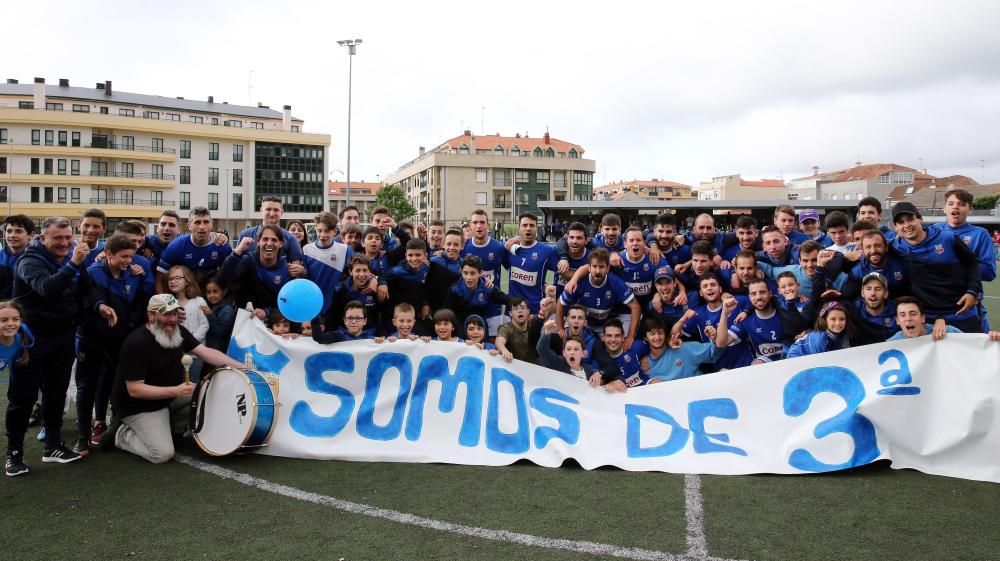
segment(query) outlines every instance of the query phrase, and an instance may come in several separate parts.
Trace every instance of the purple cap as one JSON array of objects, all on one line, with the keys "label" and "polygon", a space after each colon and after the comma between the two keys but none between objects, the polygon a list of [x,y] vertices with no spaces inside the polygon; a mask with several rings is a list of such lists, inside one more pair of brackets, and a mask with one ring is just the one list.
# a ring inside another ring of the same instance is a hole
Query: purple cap
[{"label": "purple cap", "polygon": [[809,220],[814,220],[819,221],[819,215],[816,210],[811,208],[800,210],[799,214],[798,219],[800,223]]},{"label": "purple cap", "polygon": [[672,269],[668,266],[663,266],[656,269],[654,282],[664,279],[672,281],[674,278],[674,274]]}]

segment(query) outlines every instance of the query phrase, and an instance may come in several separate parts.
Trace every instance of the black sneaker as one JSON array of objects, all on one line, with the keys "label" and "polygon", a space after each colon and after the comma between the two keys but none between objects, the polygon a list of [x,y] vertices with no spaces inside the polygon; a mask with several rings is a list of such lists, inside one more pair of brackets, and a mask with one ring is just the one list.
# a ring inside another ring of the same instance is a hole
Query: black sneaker
[{"label": "black sneaker", "polygon": [[80,437],[74,446],[73,451],[78,454],[82,457],[85,457],[89,455],[91,451],[90,438]]},{"label": "black sneaker", "polygon": [[68,463],[76,461],[84,457],[79,454],[66,448],[62,442],[56,448],[48,448],[43,451],[42,463]]},{"label": "black sneaker", "polygon": [[105,432],[101,435],[100,448],[103,452],[113,451],[116,447],[116,435],[123,423],[119,418],[112,418]]},{"label": "black sneaker", "polygon": [[23,451],[16,451],[14,452],[9,452],[5,464],[5,474],[10,477],[13,477],[26,474],[30,471],[23,460]]}]

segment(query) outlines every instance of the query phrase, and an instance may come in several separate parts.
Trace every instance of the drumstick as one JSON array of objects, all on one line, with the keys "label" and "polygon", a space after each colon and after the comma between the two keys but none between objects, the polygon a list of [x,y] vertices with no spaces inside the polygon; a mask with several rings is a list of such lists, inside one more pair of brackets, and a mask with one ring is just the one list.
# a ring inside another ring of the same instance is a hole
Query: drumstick
[{"label": "drumstick", "polygon": [[190,383],[190,368],[193,363],[193,359],[190,355],[184,354],[181,359],[181,362],[185,370],[185,383]]}]

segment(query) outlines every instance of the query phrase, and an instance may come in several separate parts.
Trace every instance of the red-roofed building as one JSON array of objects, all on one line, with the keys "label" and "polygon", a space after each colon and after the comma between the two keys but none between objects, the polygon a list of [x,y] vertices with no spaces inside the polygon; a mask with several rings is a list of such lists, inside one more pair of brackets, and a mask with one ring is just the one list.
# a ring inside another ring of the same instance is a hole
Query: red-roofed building
[{"label": "red-roofed building", "polygon": [[697,193],[699,200],[786,200],[786,188],[784,182],[779,179],[746,180],[737,174],[733,175],[715,177],[709,182],[701,182],[698,188]]},{"label": "red-roofed building", "polygon": [[[377,193],[384,184],[376,182],[352,181],[350,192],[350,204],[357,207],[362,217],[362,222],[366,221],[370,211],[374,207]],[[339,216],[342,209],[347,205],[346,182],[328,181],[328,209]]]},{"label": "red-roofed building", "polygon": [[622,196],[628,193],[633,193],[637,195],[637,200],[659,200],[696,199],[691,186],[680,183],[657,179],[648,180],[638,180],[638,179],[614,182],[594,188],[594,200],[620,200]]},{"label": "red-roofed building", "polygon": [[527,211],[542,217],[537,201],[553,201],[591,200],[593,195],[593,173],[597,164],[592,160],[583,158],[584,150],[580,145],[554,138],[547,133],[540,137],[491,135],[477,136],[467,130],[461,135],[450,139],[430,150],[419,149],[418,156],[386,177],[385,184],[399,184],[418,213],[417,220],[424,221],[439,219],[456,226],[478,208],[486,209],[492,222],[512,223],[516,215]]},{"label": "red-roofed building", "polygon": [[858,162],[854,167],[825,174],[818,174],[818,168],[814,168],[815,174],[809,177],[794,179],[790,182],[789,194],[798,193],[801,187],[812,183],[816,195],[810,198],[830,200],[858,200],[870,196],[883,201],[888,198],[899,199],[932,185],[938,188],[959,187],[978,184],[973,180],[965,176],[953,176],[939,178],[917,169],[893,163],[862,164]]}]

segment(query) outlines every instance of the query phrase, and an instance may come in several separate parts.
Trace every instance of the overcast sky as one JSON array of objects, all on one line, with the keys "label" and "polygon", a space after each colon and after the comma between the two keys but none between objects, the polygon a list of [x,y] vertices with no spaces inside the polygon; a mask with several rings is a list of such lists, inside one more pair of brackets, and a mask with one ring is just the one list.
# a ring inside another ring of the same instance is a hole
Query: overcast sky
[{"label": "overcast sky", "polygon": [[827,171],[851,166],[856,160],[924,167],[933,175],[965,174],[990,184],[1000,179],[1000,1],[825,2],[659,2],[654,7],[626,2],[345,2],[177,1],[167,3],[125,2],[7,2],[2,78],[69,80],[80,87],[111,79],[116,90],[245,104],[290,105],[309,131],[332,136],[331,170],[346,170],[348,56],[336,39],[363,38],[353,66],[352,179],[374,181],[416,156],[419,145],[431,148],[469,128],[476,132],[540,136],[548,128],[553,137],[580,144],[597,163],[596,184],[623,179],[656,177],[695,185],[714,176],[739,173],[749,179],[807,176],[814,164]]}]

